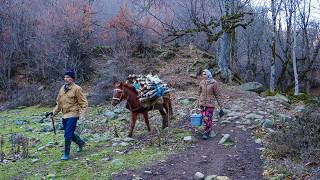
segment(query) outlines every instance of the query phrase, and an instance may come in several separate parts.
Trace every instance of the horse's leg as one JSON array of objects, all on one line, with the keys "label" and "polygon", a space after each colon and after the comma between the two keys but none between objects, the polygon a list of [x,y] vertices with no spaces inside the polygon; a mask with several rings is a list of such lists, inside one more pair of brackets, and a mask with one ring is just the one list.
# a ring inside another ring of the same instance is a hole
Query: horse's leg
[{"label": "horse's leg", "polygon": [[143,114],[144,120],[147,126],[149,133],[151,131],[149,123],[148,114],[148,112],[144,112]]},{"label": "horse's leg", "polygon": [[163,129],[167,127],[168,127],[168,115],[165,111],[164,109],[159,109],[159,111],[162,117],[162,127]]},{"label": "horse's leg", "polygon": [[132,137],[133,131],[136,123],[137,117],[137,113],[135,112],[131,112],[131,123],[130,130],[128,136],[128,137]]}]

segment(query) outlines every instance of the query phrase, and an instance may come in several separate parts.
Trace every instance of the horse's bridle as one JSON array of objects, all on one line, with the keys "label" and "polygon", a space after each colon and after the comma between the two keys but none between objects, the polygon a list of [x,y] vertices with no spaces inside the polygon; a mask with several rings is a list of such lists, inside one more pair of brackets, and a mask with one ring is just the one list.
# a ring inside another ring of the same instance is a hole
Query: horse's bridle
[{"label": "horse's bridle", "polygon": [[119,98],[114,97],[114,96],[113,94],[112,100],[115,100],[119,102],[117,103],[120,103],[123,96],[125,96],[124,91],[125,90],[117,88],[115,89],[114,90],[114,91],[118,91],[122,93],[121,94]]}]

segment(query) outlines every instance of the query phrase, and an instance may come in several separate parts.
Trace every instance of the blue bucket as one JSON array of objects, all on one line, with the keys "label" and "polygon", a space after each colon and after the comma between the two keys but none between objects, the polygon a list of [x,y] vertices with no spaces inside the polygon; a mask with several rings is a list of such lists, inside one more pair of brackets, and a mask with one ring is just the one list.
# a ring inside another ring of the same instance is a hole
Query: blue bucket
[{"label": "blue bucket", "polygon": [[191,125],[194,126],[201,126],[202,124],[202,115],[194,112],[196,110],[192,110],[190,116]]}]

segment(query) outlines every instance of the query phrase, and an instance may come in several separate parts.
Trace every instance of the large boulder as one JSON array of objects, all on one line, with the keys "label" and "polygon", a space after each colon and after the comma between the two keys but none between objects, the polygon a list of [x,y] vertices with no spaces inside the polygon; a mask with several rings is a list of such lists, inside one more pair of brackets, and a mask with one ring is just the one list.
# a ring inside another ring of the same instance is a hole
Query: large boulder
[{"label": "large boulder", "polygon": [[260,93],[264,91],[264,87],[261,83],[255,82],[247,82],[249,83],[242,84],[240,87],[241,90],[246,91],[250,91],[258,93]]}]

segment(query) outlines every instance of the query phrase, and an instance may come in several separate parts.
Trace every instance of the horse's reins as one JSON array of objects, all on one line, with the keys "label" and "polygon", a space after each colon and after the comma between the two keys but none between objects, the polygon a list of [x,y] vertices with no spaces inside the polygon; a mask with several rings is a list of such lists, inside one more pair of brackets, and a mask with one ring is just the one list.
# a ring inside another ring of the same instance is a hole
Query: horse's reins
[{"label": "horse's reins", "polygon": [[[116,100],[120,102],[121,102],[121,100],[124,95],[124,90],[122,89],[117,88],[115,89],[114,90],[114,91],[118,91],[122,93],[121,94],[119,98],[114,97],[114,96],[113,94],[113,98],[111,99]],[[130,105],[131,104],[128,104],[129,106],[130,111],[136,111],[141,107],[139,107],[136,109],[132,109]],[[128,96],[126,100],[128,101]]]},{"label": "horse's reins", "polygon": [[121,89],[116,88],[116,89],[113,90],[116,91],[120,91],[121,93],[120,97],[118,98],[114,97],[114,94],[112,98],[114,100],[116,100],[120,102],[122,97],[123,97],[123,92],[125,92]]}]

